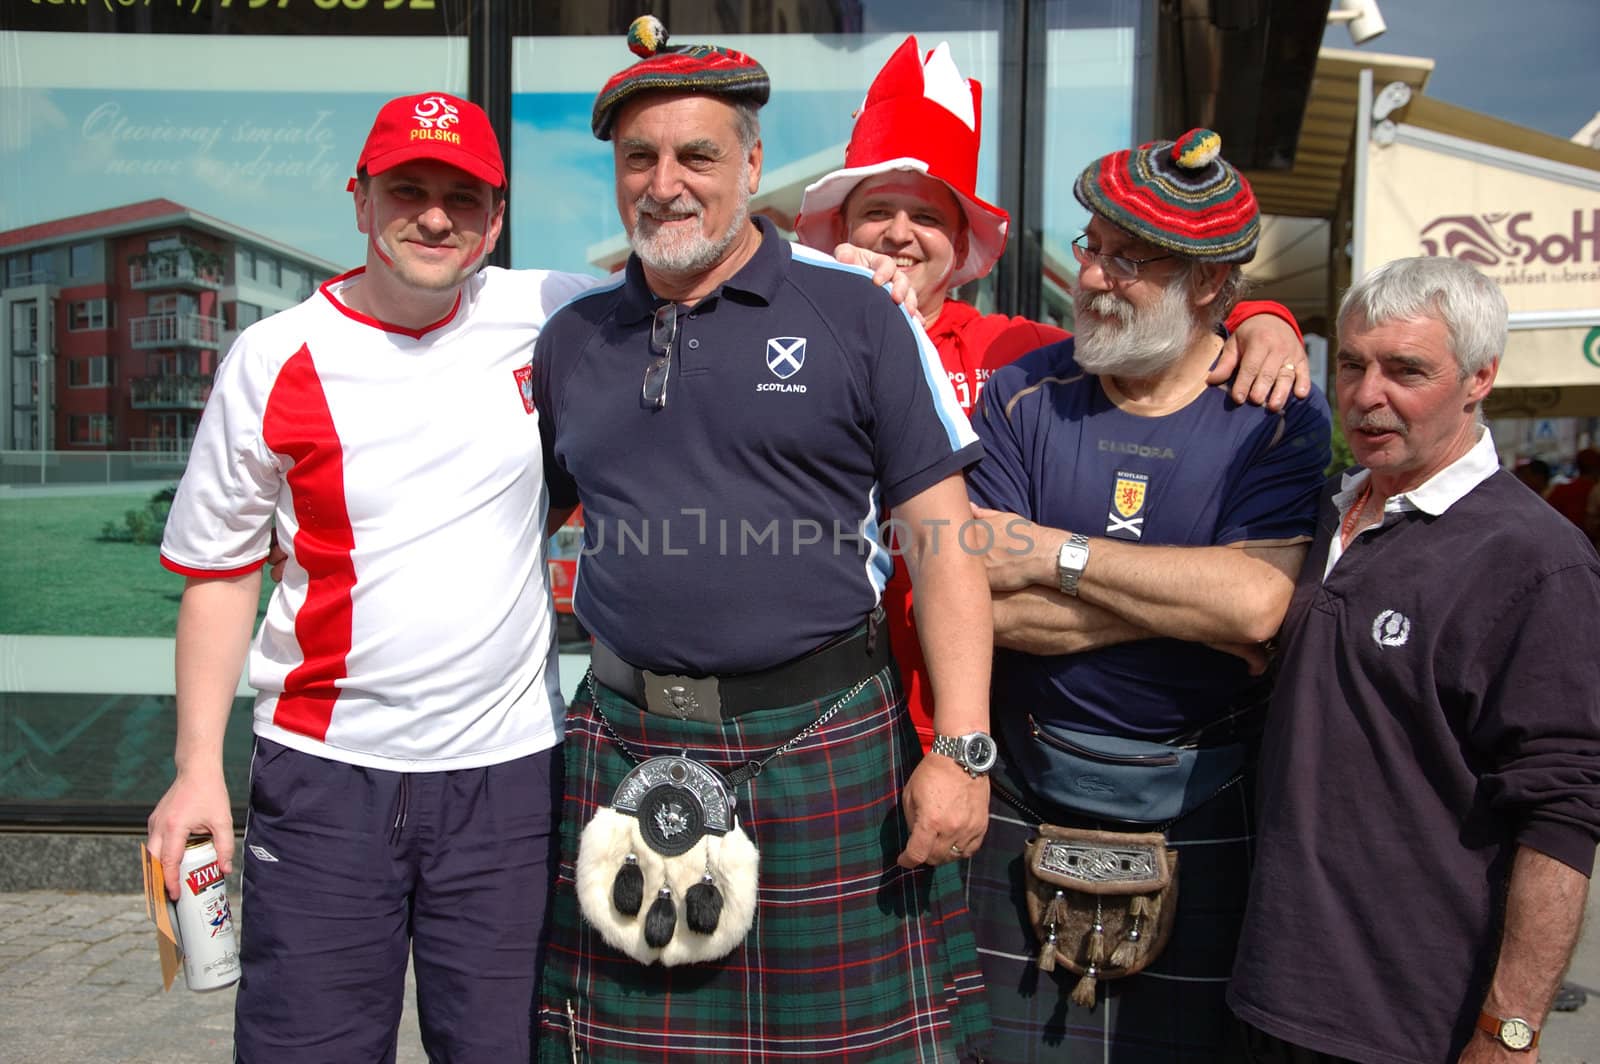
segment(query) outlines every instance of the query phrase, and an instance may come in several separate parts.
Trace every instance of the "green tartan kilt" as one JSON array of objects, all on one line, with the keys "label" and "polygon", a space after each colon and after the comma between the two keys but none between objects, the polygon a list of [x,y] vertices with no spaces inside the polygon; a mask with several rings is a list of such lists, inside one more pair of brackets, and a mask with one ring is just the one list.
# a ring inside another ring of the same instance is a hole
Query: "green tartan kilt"
[{"label": "green tartan kilt", "polygon": [[538,1059],[553,1062],[578,1061],[722,1061],[949,1062],[976,1057],[988,1032],[978,963],[957,865],[905,870],[894,863],[907,838],[899,794],[921,754],[892,666],[875,675],[826,725],[737,790],[737,816],[761,853],[759,900],[754,926],[741,946],[719,961],[673,967],[644,966],[610,947],[579,915],[573,873],[579,833],[633,765],[597,720],[593,698],[617,732],[640,757],[685,753],[725,773],[780,747],[848,691],[804,704],[749,713],[718,725],[651,716],[608,688],[586,682],[569,710],[565,746],[566,781],[561,858],[549,924],[551,933],[538,1020]]}]

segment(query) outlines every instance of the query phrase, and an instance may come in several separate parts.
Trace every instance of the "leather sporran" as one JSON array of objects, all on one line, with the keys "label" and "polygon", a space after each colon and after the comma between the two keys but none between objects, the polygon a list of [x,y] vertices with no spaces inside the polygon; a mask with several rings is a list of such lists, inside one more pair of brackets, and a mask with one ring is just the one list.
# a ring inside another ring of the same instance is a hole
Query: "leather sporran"
[{"label": "leather sporran", "polygon": [[1157,958],[1170,936],[1177,906],[1178,856],[1161,833],[1125,833],[1072,828],[1043,824],[1024,850],[1025,893],[1029,917],[1041,943],[1037,959],[1041,971],[1052,972],[1058,964],[1081,977],[1070,998],[1081,1007],[1093,1008],[1098,980],[1121,978],[1140,972]]}]

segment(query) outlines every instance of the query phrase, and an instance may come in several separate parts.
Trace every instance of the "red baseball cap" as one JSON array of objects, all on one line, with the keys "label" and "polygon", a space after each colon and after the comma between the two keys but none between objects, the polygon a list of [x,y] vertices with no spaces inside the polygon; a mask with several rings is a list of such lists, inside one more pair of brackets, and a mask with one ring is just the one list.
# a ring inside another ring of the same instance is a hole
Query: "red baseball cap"
[{"label": "red baseball cap", "polygon": [[498,140],[486,113],[477,105],[447,93],[431,92],[392,99],[380,109],[357,162],[357,169],[373,176],[410,160],[429,159],[452,165],[502,190],[506,184],[504,166]]}]

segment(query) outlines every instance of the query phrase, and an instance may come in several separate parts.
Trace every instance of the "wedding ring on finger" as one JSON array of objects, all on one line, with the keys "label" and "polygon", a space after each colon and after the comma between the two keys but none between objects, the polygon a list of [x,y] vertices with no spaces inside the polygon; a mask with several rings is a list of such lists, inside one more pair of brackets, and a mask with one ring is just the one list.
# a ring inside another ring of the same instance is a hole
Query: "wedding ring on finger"
[{"label": "wedding ring on finger", "polygon": [[950,847],[950,853],[957,858],[963,856],[963,848],[958,844],[952,844]]}]

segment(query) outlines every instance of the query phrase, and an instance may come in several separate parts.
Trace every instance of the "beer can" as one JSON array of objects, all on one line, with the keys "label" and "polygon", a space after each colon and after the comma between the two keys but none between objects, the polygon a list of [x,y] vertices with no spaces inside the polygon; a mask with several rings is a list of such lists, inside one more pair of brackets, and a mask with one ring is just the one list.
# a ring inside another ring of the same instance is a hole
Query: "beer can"
[{"label": "beer can", "polygon": [[194,991],[214,990],[230,985],[240,978],[240,966],[234,925],[216,850],[210,836],[194,836],[188,841],[180,867],[180,885],[175,924],[184,956],[184,968],[187,985]]}]

